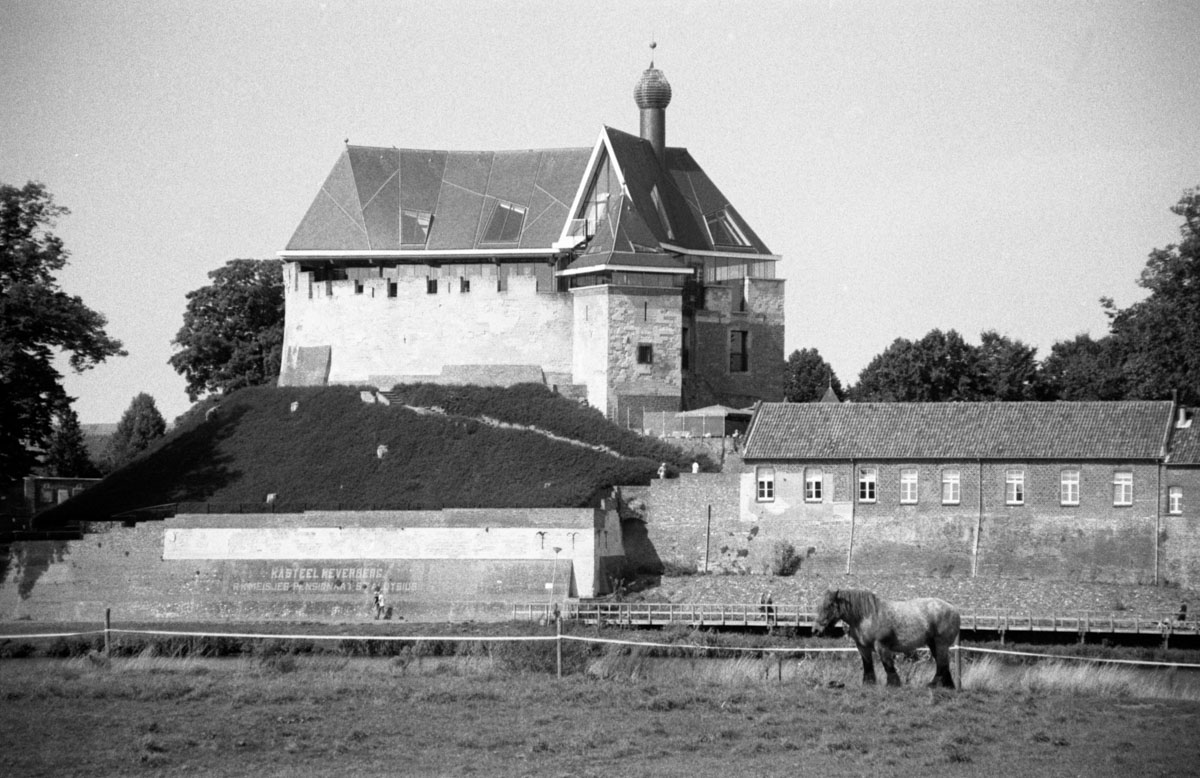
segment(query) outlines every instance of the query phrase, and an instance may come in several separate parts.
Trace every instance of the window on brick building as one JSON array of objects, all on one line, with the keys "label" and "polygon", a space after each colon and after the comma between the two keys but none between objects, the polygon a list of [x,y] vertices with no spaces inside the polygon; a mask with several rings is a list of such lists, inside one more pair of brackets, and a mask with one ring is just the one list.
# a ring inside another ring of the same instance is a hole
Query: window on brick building
[{"label": "window on brick building", "polygon": [[823,498],[823,474],[820,468],[806,468],[805,473],[805,502],[821,502]]},{"label": "window on brick building", "polygon": [[389,298],[394,298],[398,296],[398,282],[389,280],[387,286],[387,294]]},{"label": "window on brick building", "polygon": [[748,372],[748,331],[730,330],[729,367],[731,373],[741,373]]},{"label": "window on brick building", "polygon": [[646,364],[648,365],[653,363],[653,344],[642,344],[637,345],[637,364]]},{"label": "window on brick building", "polygon": [[901,470],[900,479],[900,502],[904,504],[915,504],[918,500],[918,471],[914,468],[905,468]]},{"label": "window on brick building", "polygon": [[437,294],[438,290],[438,280],[435,278],[427,278],[427,294]]},{"label": "window on brick building", "polygon": [[1080,504],[1080,472],[1077,470],[1063,470],[1060,475],[1060,503],[1065,506],[1074,506]]},{"label": "window on brick building", "polygon": [[858,493],[860,502],[874,503],[877,498],[877,472],[875,468],[863,468],[858,471]]},{"label": "window on brick building", "polygon": [[1005,499],[1007,505],[1021,505],[1024,503],[1025,491],[1025,475],[1023,470],[1006,470],[1006,476]]},{"label": "window on brick building", "polygon": [[1113,504],[1116,506],[1128,506],[1133,504],[1133,473],[1130,471],[1115,471],[1113,480],[1114,490]]},{"label": "window on brick building", "polygon": [[757,494],[757,501],[762,502],[774,501],[775,492],[775,472],[773,467],[757,467],[756,472]]},{"label": "window on brick building", "polygon": [[469,278],[464,277],[460,277],[460,293],[469,293],[471,288],[471,282]]},{"label": "window on brick building", "polygon": [[1183,488],[1179,486],[1171,486],[1168,491],[1168,510],[1170,514],[1182,514],[1183,510]]},{"label": "window on brick building", "polygon": [[944,470],[942,473],[942,503],[955,505],[960,503],[961,499],[961,480],[960,471],[956,470]]}]

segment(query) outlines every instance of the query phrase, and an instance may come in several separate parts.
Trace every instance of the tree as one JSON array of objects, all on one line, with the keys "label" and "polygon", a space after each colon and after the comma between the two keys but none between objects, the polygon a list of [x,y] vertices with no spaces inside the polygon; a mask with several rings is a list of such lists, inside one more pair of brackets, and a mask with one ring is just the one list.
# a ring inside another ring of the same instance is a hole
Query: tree
[{"label": "tree", "polygon": [[1086,334],[1080,334],[1071,340],[1058,342],[1053,345],[1049,354],[1040,366],[1041,396],[1047,400],[1082,401],[1106,401],[1123,399],[1125,395],[1125,376],[1122,368],[1120,355],[1111,335],[1096,341]]},{"label": "tree", "polygon": [[954,329],[944,333],[937,328],[916,342],[898,338],[883,352],[875,357],[860,374],[858,382],[849,392],[851,399],[857,402],[924,402],[977,400],[981,398],[980,360],[976,349],[967,343]]},{"label": "tree", "polygon": [[821,400],[828,388],[832,388],[839,399],[843,399],[845,395],[840,381],[829,364],[822,358],[817,349],[794,350],[787,360],[784,394],[786,400],[792,402],[813,402]]},{"label": "tree", "polygon": [[118,424],[117,428],[107,446],[104,458],[106,468],[110,471],[120,468],[146,449],[156,440],[165,434],[166,425],[164,419],[158,410],[152,396],[143,392],[134,397]]},{"label": "tree", "polygon": [[69,353],[69,366],[80,373],[111,357],[126,355],[121,343],[105,334],[106,317],[87,307],[80,297],[66,294],[59,287],[54,274],[66,265],[69,254],[59,238],[48,230],[69,210],[55,204],[50,193],[40,183],[30,182],[21,188],[0,183],[0,487],[14,482],[30,472],[36,462],[35,450],[44,447],[53,431],[53,418],[70,404],[53,361],[57,353]]},{"label": "tree", "polygon": [[981,333],[981,344],[978,349],[978,361],[980,369],[980,399],[1000,401],[1021,401],[1038,399],[1040,392],[1040,377],[1035,348],[989,330]]},{"label": "tree", "polygon": [[42,468],[47,476],[91,478],[99,475],[98,469],[90,458],[77,415],[69,405],[57,412],[55,425],[43,458]]},{"label": "tree", "polygon": [[1137,283],[1150,293],[1148,297],[1124,309],[1117,309],[1111,298],[1101,300],[1108,314],[1114,344],[1123,360],[1122,366],[1126,382],[1125,399],[1168,399],[1177,391],[1181,403],[1200,404],[1200,191],[1199,187],[1187,190],[1171,211],[1184,219],[1180,243],[1152,251]]},{"label": "tree", "polygon": [[168,360],[176,371],[186,378],[188,395],[193,402],[205,393],[222,393],[248,386],[270,383],[277,378],[280,368],[283,336],[284,306],[281,263],[276,260],[234,259],[209,274],[212,283],[188,293],[183,325],[172,343],[182,348]]}]

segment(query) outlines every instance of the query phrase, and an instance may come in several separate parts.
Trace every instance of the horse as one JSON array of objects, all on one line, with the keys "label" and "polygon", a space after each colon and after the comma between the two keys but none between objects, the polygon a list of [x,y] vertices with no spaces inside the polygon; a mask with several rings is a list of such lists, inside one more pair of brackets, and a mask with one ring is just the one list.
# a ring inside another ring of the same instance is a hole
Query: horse
[{"label": "horse", "polygon": [[888,601],[867,590],[830,590],[825,593],[818,607],[813,630],[814,635],[830,636],[832,627],[839,621],[845,623],[862,659],[864,685],[876,683],[873,653],[878,653],[886,673],[888,686],[900,686],[901,682],[894,665],[894,654],[911,652],[923,646],[930,648],[936,664],[935,676],[928,686],[956,688],[950,670],[950,648],[958,638],[960,627],[960,614],[952,605],[938,598],[920,598],[903,601]]}]

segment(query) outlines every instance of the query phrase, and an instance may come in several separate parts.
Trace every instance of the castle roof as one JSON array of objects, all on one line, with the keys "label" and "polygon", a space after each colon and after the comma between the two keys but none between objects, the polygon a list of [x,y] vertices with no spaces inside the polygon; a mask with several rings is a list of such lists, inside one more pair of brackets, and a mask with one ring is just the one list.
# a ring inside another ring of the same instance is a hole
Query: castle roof
[{"label": "castle roof", "polygon": [[[687,270],[675,256],[693,252],[774,257],[685,148],[668,148],[661,163],[647,140],[605,126],[593,147],[512,151],[441,151],[348,145],[325,180],[282,255],[286,258],[371,256],[381,252],[390,255],[472,252],[482,254],[554,254],[562,250],[561,241],[601,159],[610,159],[622,184],[609,208],[614,217],[594,230],[572,270],[614,265],[661,270]],[[721,245],[733,233],[739,246]]]},{"label": "castle roof", "polygon": [[845,403],[763,403],[751,423],[743,455],[748,460],[890,459],[1091,460],[1154,460],[1163,456],[1164,439],[1172,419],[1172,402]]}]

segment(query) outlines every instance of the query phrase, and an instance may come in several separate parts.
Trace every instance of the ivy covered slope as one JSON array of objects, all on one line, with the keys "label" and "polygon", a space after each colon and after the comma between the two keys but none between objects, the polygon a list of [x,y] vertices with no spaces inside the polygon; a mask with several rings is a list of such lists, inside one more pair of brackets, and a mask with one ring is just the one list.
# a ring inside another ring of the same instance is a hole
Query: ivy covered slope
[{"label": "ivy covered slope", "polygon": [[[212,510],[263,505],[273,493],[275,511],[326,508],[425,509],[447,507],[575,507],[587,505],[596,492],[614,485],[647,483],[664,461],[677,470],[690,466],[691,459],[675,448],[615,427],[600,414],[538,386],[498,388],[413,386],[396,388],[399,401],[389,405],[364,403],[356,387],[293,388],[256,387],[240,390],[220,400],[199,403],[156,445],[88,491],[39,518],[46,526],[72,520],[103,520],[116,515],[174,503],[209,503]],[[552,434],[591,445],[555,440]]]}]

